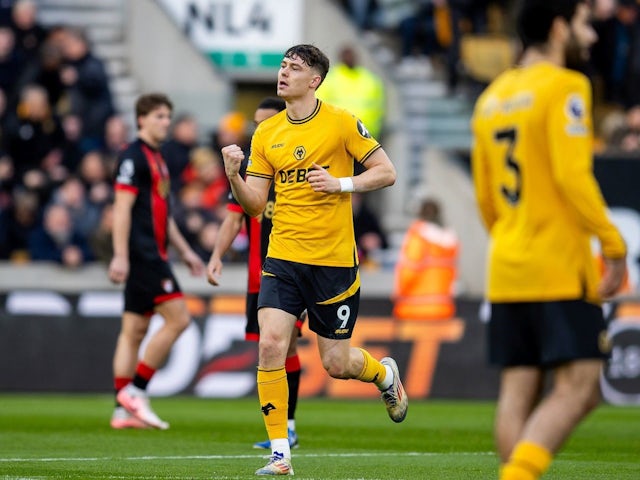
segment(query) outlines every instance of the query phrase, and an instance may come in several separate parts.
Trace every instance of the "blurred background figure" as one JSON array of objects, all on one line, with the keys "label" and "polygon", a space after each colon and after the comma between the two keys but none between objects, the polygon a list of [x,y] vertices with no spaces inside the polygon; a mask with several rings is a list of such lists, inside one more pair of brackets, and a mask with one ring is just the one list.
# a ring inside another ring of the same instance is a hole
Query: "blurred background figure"
[{"label": "blurred background figure", "polygon": [[[397,31],[400,38],[400,60],[396,74],[402,78],[411,77],[425,79],[430,78],[433,74],[432,56],[439,51],[440,47],[437,41],[434,8],[434,3],[443,3],[436,0],[432,1],[423,1],[395,2],[401,4],[406,4],[397,26]],[[386,1],[387,9],[396,8],[393,1]]]},{"label": "blurred background figure", "polygon": [[13,5],[11,13],[11,20],[10,24],[15,34],[16,40],[16,46],[18,50],[28,61],[36,58],[39,50],[47,35],[47,30],[37,22],[38,6],[34,0],[16,0]]},{"label": "blurred background figure", "polygon": [[79,116],[69,113],[63,116],[61,120],[62,128],[64,132],[64,138],[62,146],[62,163],[68,171],[72,173],[76,171],[82,160],[84,153],[82,138],[82,121]]},{"label": "blurred background figure", "polygon": [[83,132],[84,140],[87,144],[86,149],[94,148],[102,146],[106,120],[115,113],[107,75],[103,62],[92,54],[87,37],[84,32],[76,28],[66,28],[62,37],[61,45],[64,58],[64,64],[61,70],[61,79],[67,88],[71,112],[79,115],[83,123]]},{"label": "blurred background figure", "polygon": [[176,223],[181,233],[194,250],[203,260],[207,260],[211,249],[207,250],[212,236],[214,241],[221,221],[217,215],[217,211],[222,211],[222,208],[216,209],[203,206],[203,198],[205,194],[206,185],[199,182],[191,182],[184,186],[180,191],[175,212]]},{"label": "blurred background figure", "polygon": [[383,251],[389,247],[386,234],[382,228],[377,217],[366,203],[366,197],[361,193],[354,192],[352,195],[352,204],[354,219],[354,231],[359,260],[362,268],[378,269],[383,262],[382,259]]},{"label": "blurred background figure", "polygon": [[385,107],[385,96],[384,85],[381,79],[371,71],[359,64],[358,58],[355,48],[351,45],[345,45],[339,52],[339,62],[331,67],[325,79],[317,91],[317,97],[330,104],[346,109],[362,121],[372,137],[380,141],[384,121]]},{"label": "blurred background figure", "polygon": [[457,234],[453,230],[443,226],[439,202],[432,198],[425,198],[420,205],[417,219],[411,224],[404,238],[395,271],[395,278],[392,299],[394,303],[393,314],[396,319],[405,320],[440,320],[451,319],[455,314],[454,289],[457,276],[457,263],[460,245]]},{"label": "blurred background figure", "polygon": [[162,152],[169,170],[171,181],[171,190],[175,195],[184,185],[185,181],[183,175],[189,164],[191,153],[194,148],[198,146],[198,142],[199,128],[195,117],[189,114],[180,114],[174,119],[169,139],[162,145]]},{"label": "blurred background figure", "polygon": [[113,205],[108,203],[102,211],[99,223],[97,227],[90,235],[88,240],[92,252],[96,260],[106,264],[108,264],[113,256],[112,234],[113,232]]},{"label": "blurred background figure", "polygon": [[130,139],[130,126],[120,114],[114,114],[107,119],[105,125],[104,139],[101,151],[104,159],[107,170],[110,176],[114,174],[118,155],[123,148],[127,145]]},{"label": "blurred background figure", "polygon": [[36,228],[29,237],[29,252],[32,259],[56,262],[68,268],[76,268],[88,261],[93,260],[93,256],[85,239],[80,235],[75,233],[71,215],[65,206],[58,204],[52,204],[45,209],[42,225]]},{"label": "blurred background figure", "polygon": [[20,74],[26,63],[25,59],[15,47],[15,39],[14,32],[8,27],[4,26],[0,26],[0,89],[10,94],[13,90]]},{"label": "blurred background figure", "polygon": [[3,141],[7,152],[13,160],[16,179],[16,183],[41,190],[44,196],[50,180],[59,180],[61,175],[58,167],[61,166],[62,154],[61,150],[64,140],[64,134],[58,118],[51,111],[46,90],[42,87],[37,85],[26,85],[20,93],[20,101],[16,109],[8,114]]},{"label": "blurred background figure", "polygon": [[112,191],[109,172],[108,172],[101,152],[97,150],[93,150],[84,155],[77,170],[77,175],[82,182],[87,193],[87,202],[101,210],[112,198]]},{"label": "blurred background figure", "polygon": [[608,113],[602,121],[600,128],[601,135],[601,139],[604,143],[607,150],[611,153],[615,153],[636,154],[640,152],[640,104],[626,110],[616,109]]},{"label": "blurred background figure", "polygon": [[236,111],[232,111],[223,116],[218,123],[217,130],[214,132],[212,140],[212,147],[215,152],[219,152],[222,147],[233,144],[240,146],[247,155],[250,146],[249,125],[248,119],[243,113]]},{"label": "blurred background figure", "polygon": [[374,18],[377,8],[377,2],[374,0],[340,0],[343,7],[350,15],[354,23],[360,31],[365,31],[370,30],[373,26]]},{"label": "blurred background figure", "polygon": [[183,173],[188,185],[197,186],[201,189],[201,193],[200,206],[215,211],[219,207],[225,203],[225,195],[230,188],[226,177],[220,156],[212,148],[203,146],[193,149],[190,155],[188,169]]},{"label": "blurred background figure", "polygon": [[434,4],[447,8],[448,12],[450,35],[450,40],[445,47],[446,53],[447,86],[450,94],[455,94],[461,79],[462,67],[460,63],[460,49],[462,36],[469,33],[486,33],[487,27],[487,14],[490,0],[434,0]]},{"label": "blurred background figure", "polygon": [[13,162],[10,157],[0,150],[0,214],[3,208],[10,204],[10,197],[14,187],[14,173]]},{"label": "blurred background figure", "polygon": [[592,48],[592,63],[602,83],[599,87],[602,91],[595,94],[602,96],[604,101],[618,105],[626,109],[640,103],[640,92],[638,88],[640,81],[640,37],[639,4],[634,0],[617,0],[609,17],[605,13],[601,14],[602,19],[593,23],[598,35],[598,40]]},{"label": "blurred background figure", "polygon": [[18,262],[30,260],[29,247],[29,238],[31,234],[38,225],[40,221],[40,207],[37,194],[33,192],[21,188],[14,190],[9,203],[0,209],[0,259]]},{"label": "blurred background figure", "polygon": [[[58,43],[48,38],[41,46],[36,57],[29,60],[25,65],[16,81],[13,92],[13,97],[25,85],[32,84],[40,85],[46,89],[50,103],[54,112],[59,115],[65,114],[65,99],[66,87],[62,80],[60,75],[63,59],[62,51]],[[15,99],[11,98],[10,104],[15,104]]]},{"label": "blurred background figure", "polygon": [[54,192],[52,196],[52,202],[61,205],[65,206],[71,218],[75,233],[76,233],[86,240],[90,234],[97,226],[100,219],[102,205],[94,204],[88,200],[86,188],[82,181],[75,175],[66,179]]}]

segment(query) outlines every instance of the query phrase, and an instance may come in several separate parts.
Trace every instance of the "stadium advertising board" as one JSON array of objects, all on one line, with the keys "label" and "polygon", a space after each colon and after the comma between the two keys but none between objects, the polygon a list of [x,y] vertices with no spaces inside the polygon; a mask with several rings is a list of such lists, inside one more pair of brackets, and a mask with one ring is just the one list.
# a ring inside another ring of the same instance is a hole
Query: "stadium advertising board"
[{"label": "stadium advertising board", "polygon": [[[0,361],[4,367],[0,371],[0,391],[110,392],[112,387],[111,368],[112,355],[119,329],[122,295],[117,292],[89,292],[79,295],[64,295],[51,291],[16,291],[0,296]],[[494,399],[498,388],[497,371],[485,365],[485,327],[480,319],[481,303],[475,300],[458,300],[458,317],[438,322],[399,322],[390,317],[391,303],[386,299],[363,299],[360,316],[353,337],[353,345],[366,347],[377,358],[390,355],[398,360],[407,392],[413,398]],[[194,320],[175,344],[165,365],[156,373],[149,387],[151,395],[195,394],[202,397],[233,398],[255,395],[255,370],[257,363],[257,344],[244,341],[244,296],[188,297],[188,304]],[[640,306],[632,301],[619,304],[611,324],[612,356],[603,373],[602,384],[606,399],[615,404],[640,404]],[[305,328],[298,347],[303,368],[299,395],[303,397],[324,396],[339,398],[373,398],[378,396],[376,389],[366,384],[330,379],[319,360],[315,335]],[[150,333],[156,332],[164,320],[157,315],[152,318]]]},{"label": "stadium advertising board", "polygon": [[160,3],[195,45],[217,65],[225,70],[253,72],[263,70],[273,70],[278,68],[284,51],[292,45],[299,43],[302,37],[303,13],[303,0],[159,0]]},{"label": "stadium advertising board", "polygon": [[612,320],[609,326],[609,334],[612,346],[611,356],[604,368],[601,377],[601,385],[604,398],[609,402],[615,404],[640,404],[640,302],[638,298],[640,283],[640,196],[637,186],[637,179],[640,175],[640,163],[637,158],[602,157],[594,163],[594,171],[606,201],[610,207],[610,216],[621,231],[627,245],[627,261],[629,280],[626,295],[614,306],[604,305]]},{"label": "stadium advertising board", "polygon": [[[4,391],[111,391],[111,360],[119,328],[122,299],[120,292],[89,292],[79,295],[65,295],[51,291],[14,291],[0,296],[0,361],[5,367],[0,372],[0,389]],[[396,322],[390,316],[391,304],[388,300],[363,299],[360,316],[353,338],[353,344],[363,346],[378,358],[388,355],[395,356],[402,371],[408,393],[415,398],[437,397],[460,398],[492,398],[496,391],[496,373],[484,366],[484,327],[477,318],[478,301],[462,301],[459,306],[460,317],[440,322]],[[255,394],[255,370],[257,363],[257,343],[244,341],[244,296],[236,296],[188,297],[188,304],[194,320],[175,345],[164,367],[157,372],[149,387],[151,394],[160,396],[189,393],[205,397],[240,397]],[[326,373],[319,359],[315,335],[305,329],[298,346],[302,365],[301,396],[328,396],[340,398],[365,398],[378,396],[376,389],[366,384],[333,380]],[[153,316],[150,332],[156,331],[163,321],[160,316]]]}]

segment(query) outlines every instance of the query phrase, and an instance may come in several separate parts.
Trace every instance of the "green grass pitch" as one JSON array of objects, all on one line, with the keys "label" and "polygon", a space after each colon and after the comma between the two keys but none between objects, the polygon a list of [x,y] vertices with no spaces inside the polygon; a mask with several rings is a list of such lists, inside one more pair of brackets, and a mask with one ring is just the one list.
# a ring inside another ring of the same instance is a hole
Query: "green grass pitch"
[{"label": "green grass pitch", "polygon": [[[113,431],[107,426],[114,400],[108,395],[4,395],[0,396],[0,480],[37,479],[253,479],[254,471],[265,463],[264,452],[250,448],[252,443],[266,438],[256,398],[214,400],[189,397],[158,398],[153,400],[154,409],[172,424],[169,431]],[[400,425],[389,421],[381,401],[341,401],[325,399],[301,399],[298,408],[297,429],[300,436],[300,447],[292,452],[296,478],[310,480],[402,479],[411,480],[434,479],[497,479],[498,461],[493,451],[492,428],[494,403],[488,402],[452,401],[424,401],[411,403],[406,421]],[[556,459],[543,479],[636,480],[640,478],[640,408],[602,406],[581,425]]]}]

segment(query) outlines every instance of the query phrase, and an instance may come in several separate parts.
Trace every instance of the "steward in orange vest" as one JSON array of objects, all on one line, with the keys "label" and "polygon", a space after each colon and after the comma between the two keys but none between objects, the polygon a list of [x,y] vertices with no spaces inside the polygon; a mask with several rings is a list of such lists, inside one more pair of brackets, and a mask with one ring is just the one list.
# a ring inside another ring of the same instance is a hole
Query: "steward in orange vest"
[{"label": "steward in orange vest", "polygon": [[399,258],[395,268],[395,279],[392,299],[394,303],[393,316],[400,320],[440,320],[452,318],[455,314],[454,285],[457,275],[457,261],[459,250],[459,239],[453,230],[445,228],[441,225],[439,204],[434,200],[426,198],[421,205],[420,216],[409,228],[403,241]]}]

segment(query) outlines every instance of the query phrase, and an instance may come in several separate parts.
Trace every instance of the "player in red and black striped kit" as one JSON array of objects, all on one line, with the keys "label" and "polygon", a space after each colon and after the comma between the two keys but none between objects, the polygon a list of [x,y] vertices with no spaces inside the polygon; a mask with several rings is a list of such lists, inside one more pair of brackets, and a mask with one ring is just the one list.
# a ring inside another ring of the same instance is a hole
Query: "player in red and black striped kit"
[{"label": "player in red and black striped kit", "polygon": [[[245,340],[257,342],[259,340],[258,309],[257,305],[262,264],[266,256],[272,224],[272,217],[275,199],[275,193],[272,185],[265,210],[259,217],[251,217],[246,214],[230,192],[227,207],[227,215],[220,228],[214,249],[207,267],[207,277],[210,284],[218,286],[222,268],[222,258],[245,223],[249,237],[248,270],[248,285],[246,299],[246,310],[247,322]],[[300,318],[296,324],[297,328],[291,338],[285,366],[289,386],[288,431],[289,444],[292,448],[298,446],[298,439],[295,428],[295,412],[297,404],[301,369],[296,347],[297,341],[304,318]],[[285,109],[285,103],[282,99],[269,97],[264,99],[258,106],[254,115],[255,125]],[[254,443],[255,448],[270,449],[270,440]]]},{"label": "player in red and black striped kit", "polygon": [[[190,323],[190,318],[182,292],[168,262],[168,245],[172,244],[193,275],[201,275],[205,266],[180,233],[171,215],[169,171],[158,147],[166,137],[171,120],[172,103],[164,94],[148,94],[140,97],[136,104],[136,115],[138,126],[138,138],[120,154],[116,172],[113,237],[114,255],[109,267],[109,279],[115,283],[125,283],[123,318],[113,360],[114,384],[117,402],[111,421],[112,428],[143,428],[148,426],[161,429],[169,428],[169,424],[160,419],[150,407],[146,388],[154,373],[164,362],[173,344]],[[155,311],[164,318],[164,325],[150,338],[142,358],[138,361],[138,351],[149,326],[151,316]]]}]

